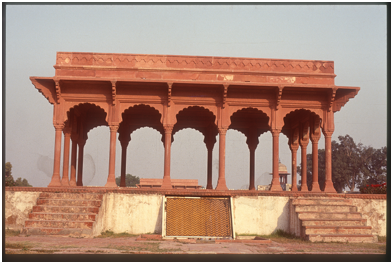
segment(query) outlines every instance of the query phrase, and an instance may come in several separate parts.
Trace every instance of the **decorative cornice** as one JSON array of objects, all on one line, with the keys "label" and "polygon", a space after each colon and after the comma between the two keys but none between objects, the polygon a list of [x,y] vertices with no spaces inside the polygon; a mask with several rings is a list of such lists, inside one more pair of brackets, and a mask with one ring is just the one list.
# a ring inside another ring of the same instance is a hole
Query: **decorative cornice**
[{"label": "decorative cornice", "polygon": [[272,72],[277,71],[285,72],[312,73],[334,73],[334,61],[300,60],[266,59],[256,58],[223,57],[191,56],[161,55],[125,54],[99,53],[63,52],[57,52],[56,66],[82,66],[127,67],[150,68],[182,68],[197,70],[195,69],[214,69],[235,71],[240,70],[252,71],[256,72],[263,71],[268,71]]}]

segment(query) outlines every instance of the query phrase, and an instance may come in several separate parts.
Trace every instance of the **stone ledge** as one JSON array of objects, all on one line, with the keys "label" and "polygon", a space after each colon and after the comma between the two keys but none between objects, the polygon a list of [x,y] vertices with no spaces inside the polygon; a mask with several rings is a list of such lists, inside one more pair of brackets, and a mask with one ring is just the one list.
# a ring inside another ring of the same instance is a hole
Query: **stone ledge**
[{"label": "stone ledge", "polygon": [[156,194],[170,196],[207,196],[216,197],[221,196],[225,197],[246,196],[269,196],[290,197],[294,198],[303,197],[320,197],[347,198],[370,199],[378,199],[383,200],[387,199],[387,194],[349,194],[327,193],[322,192],[318,193],[306,192],[276,191],[278,192],[270,191],[261,191],[239,190],[232,190],[222,191],[199,189],[195,190],[185,189],[172,189],[168,190],[159,188],[125,188],[87,187],[13,187],[5,187],[5,191],[15,191],[38,192],[57,192],[80,193],[98,193],[102,194],[109,193],[134,194]]}]

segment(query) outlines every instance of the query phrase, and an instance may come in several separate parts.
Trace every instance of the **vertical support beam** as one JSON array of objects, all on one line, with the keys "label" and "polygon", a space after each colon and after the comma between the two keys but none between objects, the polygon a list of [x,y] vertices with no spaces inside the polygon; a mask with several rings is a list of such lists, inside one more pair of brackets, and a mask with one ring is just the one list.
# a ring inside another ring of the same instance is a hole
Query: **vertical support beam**
[{"label": "vertical support beam", "polygon": [[228,190],[227,185],[226,187],[225,172],[225,154],[226,136],[227,128],[221,127],[222,128],[218,128],[219,134],[219,175],[216,190]]},{"label": "vertical support beam", "polygon": [[126,187],[126,163],[127,149],[130,139],[130,135],[127,135],[127,137],[123,136],[121,137],[120,141],[122,150],[121,163],[121,178],[120,187]]},{"label": "vertical support beam", "polygon": [[71,158],[71,171],[69,185],[72,186],[76,186],[76,175],[77,157],[77,136],[75,137],[71,136],[72,141],[72,145]]},{"label": "vertical support beam", "polygon": [[311,133],[310,137],[312,142],[312,173],[313,177],[312,188],[311,192],[321,192],[318,179],[318,142],[320,138],[320,121],[319,117],[314,115],[313,118],[311,128]]},{"label": "vertical support beam", "polygon": [[62,186],[69,186],[69,153],[70,145],[71,129],[70,127],[66,127],[63,129],[64,137],[64,148],[63,167],[63,174],[61,182]]},{"label": "vertical support beam", "polygon": [[282,130],[276,129],[272,129],[271,132],[272,132],[273,142],[273,173],[272,182],[270,190],[273,191],[282,191],[282,188],[279,181],[279,135],[281,131]]},{"label": "vertical support beam", "polygon": [[255,190],[255,151],[257,146],[259,142],[258,140],[258,136],[255,131],[255,125],[251,125],[247,136],[247,140],[246,142],[248,146],[250,154],[250,159],[249,178],[249,190]]},{"label": "vertical support beam", "polygon": [[110,130],[110,144],[109,163],[109,172],[107,182],[105,185],[105,187],[119,187],[116,185],[115,178],[115,162],[116,142],[116,136],[119,125],[111,125],[109,126]]},{"label": "vertical support beam", "polygon": [[331,193],[336,193],[336,191],[333,185],[332,178],[332,150],[331,141],[332,133],[334,132],[326,131],[324,132],[325,140],[325,179],[326,177],[324,192]]},{"label": "vertical support beam", "polygon": [[84,147],[86,142],[86,138],[80,137],[79,136],[78,147],[79,145],[78,163],[77,181],[77,186],[83,186],[82,178],[83,172],[83,165],[84,151]]},{"label": "vertical support beam", "polygon": [[48,187],[61,186],[60,173],[60,169],[61,149],[61,141],[63,125],[56,124],[55,126],[54,124],[55,130],[55,141],[54,156],[54,160],[53,173],[51,181],[48,186]]},{"label": "vertical support beam", "polygon": [[212,135],[211,130],[212,129],[208,128],[207,133],[204,140],[205,143],[207,148],[207,184],[206,189],[213,189],[212,178],[212,170],[213,148],[216,141],[214,135]]},{"label": "vertical support beam", "polygon": [[161,188],[164,189],[172,189],[171,181],[170,176],[170,169],[171,149],[171,139],[172,135],[173,125],[164,125],[164,130],[165,136],[164,134],[165,139],[164,144],[165,149],[164,158],[164,173],[163,180]]},{"label": "vertical support beam", "polygon": [[289,140],[289,146],[292,153],[292,190],[290,191],[294,192],[298,191],[297,184],[297,151],[299,147],[299,130],[297,127],[292,130],[291,136]]},{"label": "vertical support beam", "polygon": [[306,151],[309,141],[309,126],[308,122],[304,122],[301,127],[300,141],[301,153],[301,163],[302,167],[301,170],[302,170],[301,174],[302,178],[301,185],[301,191],[308,191],[307,178],[307,151]]}]

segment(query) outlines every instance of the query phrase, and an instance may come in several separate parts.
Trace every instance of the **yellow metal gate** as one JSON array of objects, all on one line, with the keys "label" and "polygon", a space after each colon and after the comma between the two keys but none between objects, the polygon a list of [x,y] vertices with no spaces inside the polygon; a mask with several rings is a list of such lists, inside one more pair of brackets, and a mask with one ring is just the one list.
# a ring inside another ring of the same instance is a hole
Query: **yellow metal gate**
[{"label": "yellow metal gate", "polygon": [[165,210],[165,229],[165,236],[186,237],[232,237],[232,226],[231,215],[230,198],[198,197],[166,197]]}]

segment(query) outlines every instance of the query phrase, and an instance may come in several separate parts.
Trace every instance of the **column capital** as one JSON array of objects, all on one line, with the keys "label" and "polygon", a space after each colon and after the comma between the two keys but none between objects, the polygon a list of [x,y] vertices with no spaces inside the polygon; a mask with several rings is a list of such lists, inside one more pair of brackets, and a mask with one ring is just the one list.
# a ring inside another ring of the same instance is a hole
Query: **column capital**
[{"label": "column capital", "polygon": [[170,133],[171,135],[174,125],[170,124],[165,124],[167,125],[163,125],[164,131],[166,133]]},{"label": "column capital", "polygon": [[271,131],[273,137],[274,137],[279,135],[281,131],[281,129],[278,129],[277,128],[269,130]]},{"label": "column capital", "polygon": [[54,127],[56,131],[59,130],[63,130],[64,126],[64,124],[54,124]]},{"label": "column capital", "polygon": [[219,127],[218,129],[219,135],[225,135],[228,129],[227,127]]},{"label": "column capital", "polygon": [[331,138],[333,133],[333,131],[323,131],[323,133],[326,139],[327,138]]},{"label": "column capital", "polygon": [[117,133],[119,126],[120,125],[109,125],[110,131],[116,131]]}]

